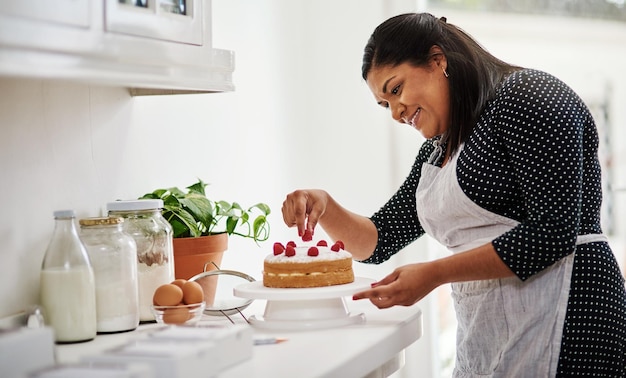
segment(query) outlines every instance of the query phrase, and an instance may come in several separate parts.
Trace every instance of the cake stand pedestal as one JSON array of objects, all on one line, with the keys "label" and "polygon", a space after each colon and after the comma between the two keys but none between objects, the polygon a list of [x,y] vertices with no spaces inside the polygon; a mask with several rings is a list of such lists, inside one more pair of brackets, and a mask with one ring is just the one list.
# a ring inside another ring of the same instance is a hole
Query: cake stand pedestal
[{"label": "cake stand pedestal", "polygon": [[266,288],[260,280],[240,285],[234,288],[234,296],[251,299],[263,299],[267,300],[263,316],[252,315],[248,319],[251,325],[257,328],[273,330],[305,330],[329,328],[361,323],[365,321],[364,313],[351,314],[347,307],[344,297],[351,296],[356,293],[370,288],[374,280],[368,278],[356,277],[354,282],[348,284],[313,288]]}]

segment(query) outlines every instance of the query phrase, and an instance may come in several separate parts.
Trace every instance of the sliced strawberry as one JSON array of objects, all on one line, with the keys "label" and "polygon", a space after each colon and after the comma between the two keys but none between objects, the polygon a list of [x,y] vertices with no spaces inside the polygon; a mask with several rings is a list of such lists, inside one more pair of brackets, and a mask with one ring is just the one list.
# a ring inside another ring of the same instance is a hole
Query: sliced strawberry
[{"label": "sliced strawberry", "polygon": [[296,243],[293,241],[289,241],[287,244],[287,246],[290,246],[295,248],[296,247]]},{"label": "sliced strawberry", "polygon": [[339,252],[341,248],[339,244],[336,243],[334,244],[330,247],[331,250],[335,252]]},{"label": "sliced strawberry", "polygon": [[319,241],[318,241],[316,245],[318,246],[322,246],[327,247],[328,245],[328,244],[325,240],[321,240]]},{"label": "sliced strawberry", "polygon": [[285,253],[286,256],[290,257],[295,256],[296,252],[294,247],[290,245],[289,244],[286,248]]},{"label": "sliced strawberry", "polygon": [[317,256],[319,255],[319,251],[317,247],[310,247],[307,252],[308,256]]},{"label": "sliced strawberry", "polygon": [[285,248],[281,243],[277,242],[273,244],[273,251],[274,255],[278,255],[284,252],[285,250]]},{"label": "sliced strawberry", "polygon": [[302,235],[302,240],[306,242],[309,241],[311,241],[313,237],[312,232],[309,230],[305,230],[303,236]]},{"label": "sliced strawberry", "polygon": [[334,243],[339,245],[341,249],[345,249],[345,245],[344,244],[341,240],[338,240]]}]

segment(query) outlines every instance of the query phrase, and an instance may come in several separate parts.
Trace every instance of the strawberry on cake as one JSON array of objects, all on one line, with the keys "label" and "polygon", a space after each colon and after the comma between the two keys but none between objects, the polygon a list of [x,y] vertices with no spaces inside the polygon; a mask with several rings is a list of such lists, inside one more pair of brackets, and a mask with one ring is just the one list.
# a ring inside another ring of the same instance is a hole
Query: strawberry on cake
[{"label": "strawberry on cake", "polygon": [[267,256],[264,261],[263,285],[267,287],[280,288],[297,288],[320,287],[345,284],[355,281],[352,266],[352,255],[345,250],[342,241],[337,241],[330,248],[325,240],[321,240],[315,244],[307,242],[312,239],[305,233],[302,246],[291,241],[284,245],[280,243],[274,243],[273,254]]}]

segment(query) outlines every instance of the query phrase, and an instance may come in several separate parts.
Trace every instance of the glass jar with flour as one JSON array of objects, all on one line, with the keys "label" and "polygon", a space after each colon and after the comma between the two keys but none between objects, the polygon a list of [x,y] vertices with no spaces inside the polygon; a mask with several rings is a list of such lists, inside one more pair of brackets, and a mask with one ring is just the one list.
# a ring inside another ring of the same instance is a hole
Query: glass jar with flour
[{"label": "glass jar with flour", "polygon": [[174,280],[173,235],[171,226],[162,216],[163,200],[128,200],[111,202],[107,204],[108,215],[112,217],[124,217],[123,230],[135,239],[137,250],[137,262],[139,297],[139,306],[140,322],[146,322],[156,321],[151,311],[152,299],[154,292],[160,285],[169,283]]},{"label": "glass jar with flour", "polygon": [[119,217],[96,217],[79,219],[81,229],[80,236],[87,250],[92,267],[94,271],[96,287],[97,333],[110,333],[134,330],[139,325],[138,277],[136,244],[133,238],[122,230],[123,218]]}]

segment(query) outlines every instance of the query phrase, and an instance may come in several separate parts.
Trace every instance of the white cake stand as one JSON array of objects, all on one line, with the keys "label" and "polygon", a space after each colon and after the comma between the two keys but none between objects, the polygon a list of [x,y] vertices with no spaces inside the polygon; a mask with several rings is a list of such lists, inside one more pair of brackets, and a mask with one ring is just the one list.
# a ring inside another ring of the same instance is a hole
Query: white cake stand
[{"label": "white cake stand", "polygon": [[374,279],[356,277],[354,282],[348,284],[313,288],[266,288],[260,280],[240,285],[234,288],[234,296],[251,299],[263,299],[267,300],[263,316],[254,315],[248,318],[251,325],[258,328],[272,330],[304,330],[329,328],[365,322],[365,317],[363,313],[351,314],[347,308],[344,296],[351,296],[356,293],[370,288]]}]

